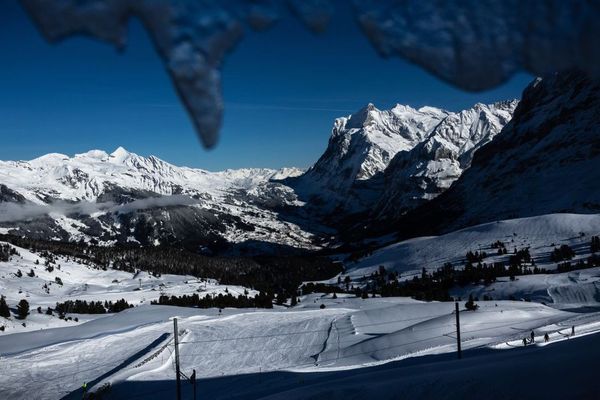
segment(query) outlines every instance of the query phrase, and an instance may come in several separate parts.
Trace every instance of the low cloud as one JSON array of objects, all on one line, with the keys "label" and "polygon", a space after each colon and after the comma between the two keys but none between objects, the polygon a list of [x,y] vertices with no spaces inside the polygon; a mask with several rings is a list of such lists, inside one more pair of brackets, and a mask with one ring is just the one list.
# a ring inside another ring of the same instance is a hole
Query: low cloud
[{"label": "low cloud", "polygon": [[29,203],[25,204],[11,203],[0,203],[0,222],[11,222],[36,219],[47,216],[51,214],[55,214],[67,216],[75,214],[86,215],[92,215],[98,213],[113,213],[124,214],[146,209],[174,206],[188,206],[200,203],[199,201],[190,197],[181,195],[155,197],[143,199],[139,199],[128,203],[120,204],[112,202],[96,203],[85,201],[75,203],[58,200],[48,204],[39,204]]}]

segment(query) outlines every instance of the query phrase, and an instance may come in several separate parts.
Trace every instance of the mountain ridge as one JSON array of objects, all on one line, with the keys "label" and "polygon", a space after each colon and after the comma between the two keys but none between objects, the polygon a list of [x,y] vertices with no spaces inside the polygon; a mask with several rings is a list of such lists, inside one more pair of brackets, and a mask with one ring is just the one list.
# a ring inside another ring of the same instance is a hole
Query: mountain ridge
[{"label": "mountain ridge", "polygon": [[[303,201],[316,202],[325,214],[340,209],[347,213],[360,212],[371,209],[373,205],[379,203],[378,208],[385,209],[381,197],[387,195],[382,193],[394,175],[398,175],[407,167],[400,162],[390,166],[394,159],[419,147],[433,135],[437,138],[441,138],[449,132],[458,132],[458,136],[452,140],[455,148],[451,150],[458,156],[480,146],[479,141],[492,139],[508,121],[518,101],[511,100],[493,103],[488,105],[478,103],[468,109],[457,112],[453,112],[429,106],[417,109],[399,104],[388,110],[379,110],[371,103],[349,116],[336,118],[327,148],[321,157],[303,174],[286,180],[285,183],[294,188]],[[479,132],[480,136],[463,134],[465,130]],[[489,121],[496,120],[487,125],[479,123],[481,118]],[[465,168],[456,171],[456,179]],[[470,119],[464,118],[466,114],[470,115]],[[448,185],[437,189],[446,189]]]},{"label": "mountain ridge", "polygon": [[597,183],[600,179],[598,166],[600,162],[600,136],[597,131],[600,123],[600,82],[577,71],[565,71],[534,80],[525,90],[512,119],[498,136],[475,153],[470,168],[444,193],[407,214],[396,221],[395,228],[403,238],[442,233],[464,227],[502,219],[526,217],[559,212],[596,213],[600,211],[600,190]]}]

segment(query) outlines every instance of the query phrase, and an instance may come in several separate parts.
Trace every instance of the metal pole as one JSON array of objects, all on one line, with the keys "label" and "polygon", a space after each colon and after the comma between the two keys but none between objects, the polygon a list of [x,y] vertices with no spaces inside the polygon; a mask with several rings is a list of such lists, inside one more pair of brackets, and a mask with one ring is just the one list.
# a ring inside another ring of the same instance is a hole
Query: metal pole
[{"label": "metal pole", "polygon": [[457,351],[458,359],[461,359],[462,357],[461,347],[460,328],[459,307],[459,306],[458,302],[455,302],[456,325],[457,335]]},{"label": "metal pole", "polygon": [[174,318],[174,335],[175,351],[176,373],[176,382],[177,386],[176,397],[177,400],[181,400],[181,393],[180,370],[179,360],[178,335],[178,331],[177,318]]}]

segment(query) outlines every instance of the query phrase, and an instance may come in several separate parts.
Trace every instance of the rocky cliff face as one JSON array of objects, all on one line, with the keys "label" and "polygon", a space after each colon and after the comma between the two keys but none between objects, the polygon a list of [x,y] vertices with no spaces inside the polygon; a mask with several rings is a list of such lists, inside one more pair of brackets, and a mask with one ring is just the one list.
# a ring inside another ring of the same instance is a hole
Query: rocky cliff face
[{"label": "rocky cliff face", "polygon": [[385,183],[383,192],[374,210],[374,215],[379,218],[397,217],[421,204],[434,198],[449,188],[451,184],[459,178],[466,169],[470,167],[473,156],[478,149],[491,141],[510,120],[518,101],[514,100],[487,105],[477,103],[473,108],[456,113],[452,113],[442,120],[424,140],[408,151],[401,151],[394,157],[385,171]]},{"label": "rocky cliff face", "polygon": [[312,167],[302,176],[288,180],[288,184],[296,190],[300,197],[311,203],[317,204],[322,213],[337,210],[344,213],[361,212],[375,208],[378,215],[401,215],[404,211],[432,198],[446,189],[469,166],[472,155],[480,146],[490,141],[510,119],[517,101],[510,101],[488,105],[477,104],[473,108],[456,113],[430,107],[415,109],[408,106],[397,105],[390,110],[379,110],[370,104],[356,113],[336,120],[326,151]]}]

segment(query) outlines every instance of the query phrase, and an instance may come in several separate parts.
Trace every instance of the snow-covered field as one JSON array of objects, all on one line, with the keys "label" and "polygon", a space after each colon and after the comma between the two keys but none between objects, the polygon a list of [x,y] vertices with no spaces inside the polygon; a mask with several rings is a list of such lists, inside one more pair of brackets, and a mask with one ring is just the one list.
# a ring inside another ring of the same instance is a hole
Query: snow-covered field
[{"label": "snow-covered field", "polygon": [[[370,367],[401,359],[452,353],[456,350],[454,303],[423,303],[400,298],[389,299],[323,298],[319,294],[302,298],[301,306],[295,309],[255,310],[225,310],[221,316],[216,311],[145,305],[75,326],[7,335],[0,338],[1,369],[0,376],[1,398],[20,399],[41,398],[56,399],[75,391],[85,382],[97,389],[109,381],[114,389],[110,398],[145,398],[158,399],[173,396],[175,374],[172,317],[178,317],[181,366],[187,376],[195,369],[200,379],[200,387],[214,379],[253,374],[255,386],[232,386],[225,392],[211,394],[210,398],[255,398],[278,392],[276,387],[268,392],[258,383],[264,373],[266,379],[276,372],[287,371],[291,374],[286,386],[320,372],[341,373],[350,369]],[[475,312],[461,312],[463,350],[508,349],[522,346],[521,341],[533,328],[540,342],[544,333],[550,333],[551,344],[567,339],[574,324],[577,336],[600,330],[600,313],[579,314],[562,311],[534,303],[500,301],[479,303],[481,308]],[[190,392],[190,385],[184,381],[186,393]],[[72,398],[80,398],[82,393],[75,393]]]},{"label": "snow-covered field", "polygon": [[[158,278],[147,274],[95,269],[72,260],[56,259],[61,268],[48,273],[39,254],[18,248],[19,255],[0,265],[0,290],[12,308],[20,298],[26,298],[32,306],[24,328],[13,316],[0,336],[0,399],[31,399],[82,398],[81,386],[86,381],[91,392],[111,384],[106,399],[158,399],[174,397],[175,387],[173,318],[177,316],[181,369],[188,376],[196,370],[199,398],[224,399],[319,399],[323,398],[342,399],[375,396],[379,398],[462,398],[474,396],[490,398],[515,398],[514,386],[518,385],[529,398],[599,398],[600,388],[587,369],[576,373],[577,366],[591,364],[600,354],[600,306],[600,267],[559,274],[519,276],[513,281],[501,278],[489,286],[458,288],[452,294],[465,298],[469,293],[492,296],[495,300],[478,302],[480,309],[466,312],[461,301],[461,341],[465,359],[456,361],[456,316],[452,302],[422,302],[406,298],[359,298],[342,294],[335,297],[316,293],[301,297],[298,306],[267,309],[198,309],[150,305],[161,293],[180,294],[201,291],[221,293],[227,288],[214,282],[203,283],[195,278],[164,275]],[[555,245],[570,244],[582,258],[591,235],[598,235],[600,216],[559,214],[477,226],[436,238],[421,238],[389,246],[351,266],[351,274],[360,275],[379,265],[405,273],[420,269],[419,262],[435,268],[447,261],[458,262],[468,250],[485,249],[496,240],[504,241],[509,249],[529,247],[539,266],[550,265],[544,260]],[[80,314],[78,323],[36,313],[36,306],[47,307],[65,299],[114,300],[124,298],[138,307],[115,314],[89,316]],[[524,348],[522,340],[534,331],[537,342]],[[191,398],[191,385],[183,379],[184,398]],[[562,383],[542,379],[551,373],[561,375]],[[48,294],[42,285],[53,282],[58,275],[64,285],[52,284]],[[228,292],[243,293],[245,288],[228,286]],[[544,343],[543,337],[547,332],[550,342]],[[25,275],[33,268],[35,277]],[[14,276],[19,268],[24,276]]]},{"label": "snow-covered field", "polygon": [[[161,294],[177,295],[197,293],[199,296],[225,294],[225,290],[235,296],[244,294],[245,288],[232,285],[223,287],[211,279],[201,280],[191,276],[172,275],[166,274],[156,277],[144,271],[133,273],[111,269],[105,271],[83,263],[79,260],[57,257],[51,272],[46,269],[46,258],[37,253],[10,245],[18,251],[18,256],[12,256],[10,262],[0,262],[0,295],[4,295],[9,306],[13,309],[21,299],[27,300],[30,306],[30,315],[23,321],[13,318],[9,320],[0,320],[0,325],[5,326],[5,332],[0,332],[0,336],[16,332],[36,330],[45,328],[73,326],[76,322],[59,319],[57,315],[49,316],[45,314],[47,307],[53,308],[57,302],[64,302],[68,300],[103,301],[116,301],[122,299],[135,306],[146,304],[158,299]],[[90,315],[72,314],[71,317],[78,317],[80,323],[103,315]],[[256,291],[248,289],[247,293],[251,296],[256,295]],[[37,307],[41,307],[43,312],[37,313]],[[27,275],[33,270],[35,277]],[[22,277],[16,276],[20,269]],[[58,277],[63,284],[55,282]]]}]

